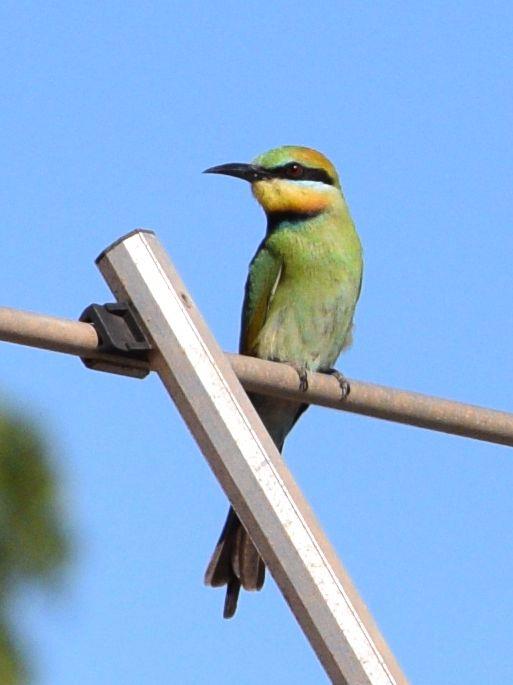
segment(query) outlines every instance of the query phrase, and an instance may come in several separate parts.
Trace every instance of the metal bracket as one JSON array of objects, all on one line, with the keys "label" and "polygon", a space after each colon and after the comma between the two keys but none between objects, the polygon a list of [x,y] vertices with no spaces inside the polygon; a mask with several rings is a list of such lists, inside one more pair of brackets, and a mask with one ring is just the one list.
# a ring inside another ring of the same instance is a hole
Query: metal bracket
[{"label": "metal bracket", "polygon": [[146,364],[134,365],[133,362],[149,362],[149,353],[152,349],[151,344],[142,330],[132,309],[127,303],[108,303],[103,305],[95,304],[89,305],[82,313],[79,320],[93,325],[99,337],[99,344],[97,350],[100,354],[112,356],[112,359],[80,358],[87,368],[140,378],[144,378],[149,372],[149,368]]}]

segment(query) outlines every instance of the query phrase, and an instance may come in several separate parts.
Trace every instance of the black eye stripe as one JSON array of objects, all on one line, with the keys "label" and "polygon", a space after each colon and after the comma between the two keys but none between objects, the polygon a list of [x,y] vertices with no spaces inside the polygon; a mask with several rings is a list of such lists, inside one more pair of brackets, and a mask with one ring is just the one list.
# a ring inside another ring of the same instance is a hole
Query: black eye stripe
[{"label": "black eye stripe", "polygon": [[[323,169],[302,166],[303,174],[296,180],[306,180],[315,181],[331,185],[335,185],[334,179]],[[267,169],[271,176],[277,178],[285,178],[289,180],[295,180],[288,175],[287,171],[290,167],[290,164],[289,164]]]}]

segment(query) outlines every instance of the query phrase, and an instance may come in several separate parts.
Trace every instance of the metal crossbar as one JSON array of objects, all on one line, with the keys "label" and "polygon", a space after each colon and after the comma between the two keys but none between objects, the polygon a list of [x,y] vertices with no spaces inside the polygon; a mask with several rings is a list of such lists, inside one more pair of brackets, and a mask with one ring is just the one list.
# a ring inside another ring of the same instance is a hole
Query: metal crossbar
[{"label": "metal crossbar", "polygon": [[[118,314],[128,308],[146,343],[135,343],[140,351],[134,356],[123,354],[122,344],[107,351],[97,325],[0,308],[0,340],[81,356],[91,367],[141,377],[155,370],[180,411],[212,469],[237,512],[333,683],[348,685],[407,685],[406,679],[274,445],[242,387],[252,391],[324,406],[513,446],[513,415],[351,380],[351,394],[341,401],[339,383],[332,377],[310,373],[308,392],[299,392],[296,372],[288,366],[235,355],[226,355],[220,349],[154,233],[136,230],[115,242],[101,254],[96,263],[119,303],[108,312]],[[100,307],[99,320],[109,320]],[[148,342],[147,355],[139,353]]]},{"label": "metal crossbar", "polygon": [[[317,373],[309,374],[309,388],[305,394],[298,389],[297,374],[285,365],[234,354],[226,354],[227,358],[244,388],[248,391],[314,404],[354,413],[504,445],[513,446],[513,414],[449,400],[350,379],[351,394],[341,402],[338,382],[332,377]],[[0,306],[0,340],[80,356],[88,360],[93,367],[102,369],[102,364],[120,366],[119,374],[129,370],[142,377],[151,369],[151,362],[108,354],[101,351],[97,332],[92,324],[57,317],[32,313]]]}]

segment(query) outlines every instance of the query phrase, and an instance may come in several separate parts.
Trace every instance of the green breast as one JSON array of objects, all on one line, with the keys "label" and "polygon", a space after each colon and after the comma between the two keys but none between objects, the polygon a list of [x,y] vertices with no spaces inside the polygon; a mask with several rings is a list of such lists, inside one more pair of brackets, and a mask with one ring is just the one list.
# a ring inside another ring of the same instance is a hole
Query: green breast
[{"label": "green breast", "polygon": [[255,352],[258,357],[298,363],[312,370],[332,367],[350,334],[354,310],[359,294],[362,272],[362,258],[360,242],[350,217],[325,213],[315,218],[293,223],[284,223],[268,236],[264,246],[281,265],[279,276],[268,305],[266,317],[255,343]]}]

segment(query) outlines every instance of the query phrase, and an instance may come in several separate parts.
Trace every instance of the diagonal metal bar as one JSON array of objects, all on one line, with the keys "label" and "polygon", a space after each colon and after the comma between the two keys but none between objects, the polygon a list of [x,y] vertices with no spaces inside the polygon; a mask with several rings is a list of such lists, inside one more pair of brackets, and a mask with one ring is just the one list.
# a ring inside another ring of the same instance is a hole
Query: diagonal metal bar
[{"label": "diagonal metal bar", "polygon": [[151,363],[191,430],[207,460],[248,531],[333,683],[344,685],[403,685],[407,682],[367,610],[318,525],[313,514],[283,462],[224,354],[218,346],[156,237],[152,233],[138,231],[112,244],[97,260],[98,266],[117,299],[130,304],[153,347]]}]

